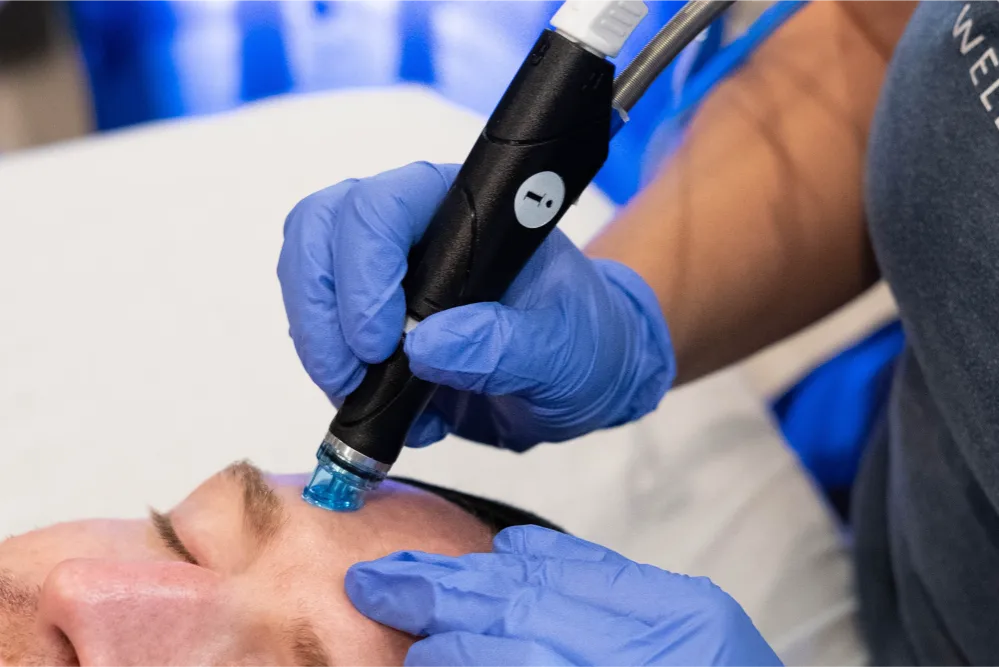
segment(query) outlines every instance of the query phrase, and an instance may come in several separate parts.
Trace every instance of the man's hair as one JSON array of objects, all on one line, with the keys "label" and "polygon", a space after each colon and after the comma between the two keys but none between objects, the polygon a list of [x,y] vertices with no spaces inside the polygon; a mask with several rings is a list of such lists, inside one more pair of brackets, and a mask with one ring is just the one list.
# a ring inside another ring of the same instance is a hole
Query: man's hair
[{"label": "man's hair", "polygon": [[456,505],[481,521],[495,533],[512,526],[525,525],[535,525],[563,533],[567,532],[559,526],[533,513],[501,502],[416,480],[399,477],[392,477],[395,481],[430,492]]}]

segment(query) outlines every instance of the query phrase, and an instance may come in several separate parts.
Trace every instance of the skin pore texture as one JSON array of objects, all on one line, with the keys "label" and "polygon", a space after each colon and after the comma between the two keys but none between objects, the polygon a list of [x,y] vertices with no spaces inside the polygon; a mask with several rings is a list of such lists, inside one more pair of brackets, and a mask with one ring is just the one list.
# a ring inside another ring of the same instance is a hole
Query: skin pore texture
[{"label": "skin pore texture", "polygon": [[306,476],[265,476],[248,463],[237,463],[209,479],[168,514],[153,513],[149,520],[96,520],[59,524],[0,542],[0,664],[167,665],[217,664],[318,665],[401,664],[414,638],[368,620],[354,609],[343,591],[343,578],[349,565],[406,549],[454,555],[490,551],[492,532],[481,522],[452,504],[429,493],[387,481],[359,512],[344,514],[314,508],[299,498]]}]

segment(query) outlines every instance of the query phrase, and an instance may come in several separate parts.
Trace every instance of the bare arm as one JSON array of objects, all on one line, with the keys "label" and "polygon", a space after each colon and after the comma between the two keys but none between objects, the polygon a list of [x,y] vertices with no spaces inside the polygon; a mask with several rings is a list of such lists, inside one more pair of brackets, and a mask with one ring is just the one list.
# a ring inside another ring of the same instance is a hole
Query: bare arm
[{"label": "bare arm", "polygon": [[656,179],[588,249],[590,256],[616,259],[637,270],[655,290],[670,327],[678,360],[680,382],[688,381],[737,360],[800,329],[853,298],[877,280],[877,270],[867,237],[862,200],[862,177],[868,130],[890,55],[914,7],[908,2],[813,2],[778,31],[737,74],[717,88],[697,111],[684,143]]}]

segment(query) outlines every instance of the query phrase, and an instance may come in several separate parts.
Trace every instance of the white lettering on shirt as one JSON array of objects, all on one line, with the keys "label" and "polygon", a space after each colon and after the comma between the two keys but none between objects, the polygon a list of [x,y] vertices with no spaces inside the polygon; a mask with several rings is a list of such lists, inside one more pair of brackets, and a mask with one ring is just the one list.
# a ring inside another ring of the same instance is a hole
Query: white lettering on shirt
[{"label": "white lettering on shirt", "polygon": [[[985,38],[983,34],[978,34],[972,38],[973,28],[973,19],[967,16],[971,6],[969,2],[962,7],[952,29],[952,37],[956,40],[960,37],[959,49],[961,56],[966,56],[982,44]],[[985,50],[968,69],[970,79],[977,93],[980,83],[985,83],[979,79],[999,69],[999,57],[991,45]],[[999,78],[995,78],[979,95],[979,100],[986,111],[991,112],[993,108],[993,104],[990,98],[999,88]],[[994,118],[994,126],[999,130],[999,118]],[[987,61],[991,61],[991,69]]]},{"label": "white lettering on shirt", "polygon": [[983,41],[983,35],[977,35],[969,44],[968,39],[973,23],[972,19],[962,22],[966,14],[970,8],[970,4],[965,3],[955,23],[952,33],[953,38],[957,38],[961,34],[961,42],[960,51],[961,55],[965,55]]},{"label": "white lettering on shirt", "polygon": [[999,88],[999,79],[997,79],[984,91],[980,94],[980,100],[983,105],[988,111],[992,111],[992,105],[988,98],[994,92]]},{"label": "white lettering on shirt", "polygon": [[969,74],[972,82],[977,88],[978,82],[978,77],[975,70],[979,70],[983,75],[988,73],[989,69],[986,63],[986,59],[991,60],[993,67],[999,66],[999,60],[997,60],[996,52],[993,47],[989,47],[975,63],[969,68]]}]

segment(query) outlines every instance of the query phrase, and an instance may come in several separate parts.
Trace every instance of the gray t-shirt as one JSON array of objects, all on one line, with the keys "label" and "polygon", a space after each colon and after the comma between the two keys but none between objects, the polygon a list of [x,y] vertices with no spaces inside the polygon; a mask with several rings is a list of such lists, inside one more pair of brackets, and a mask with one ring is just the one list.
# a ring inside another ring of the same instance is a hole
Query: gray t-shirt
[{"label": "gray t-shirt", "polygon": [[866,456],[853,504],[862,626],[876,664],[999,663],[999,2],[925,2],[917,10],[895,52],[870,137],[866,183],[868,216],[878,261],[898,301],[909,344],[898,366],[882,425]]}]

